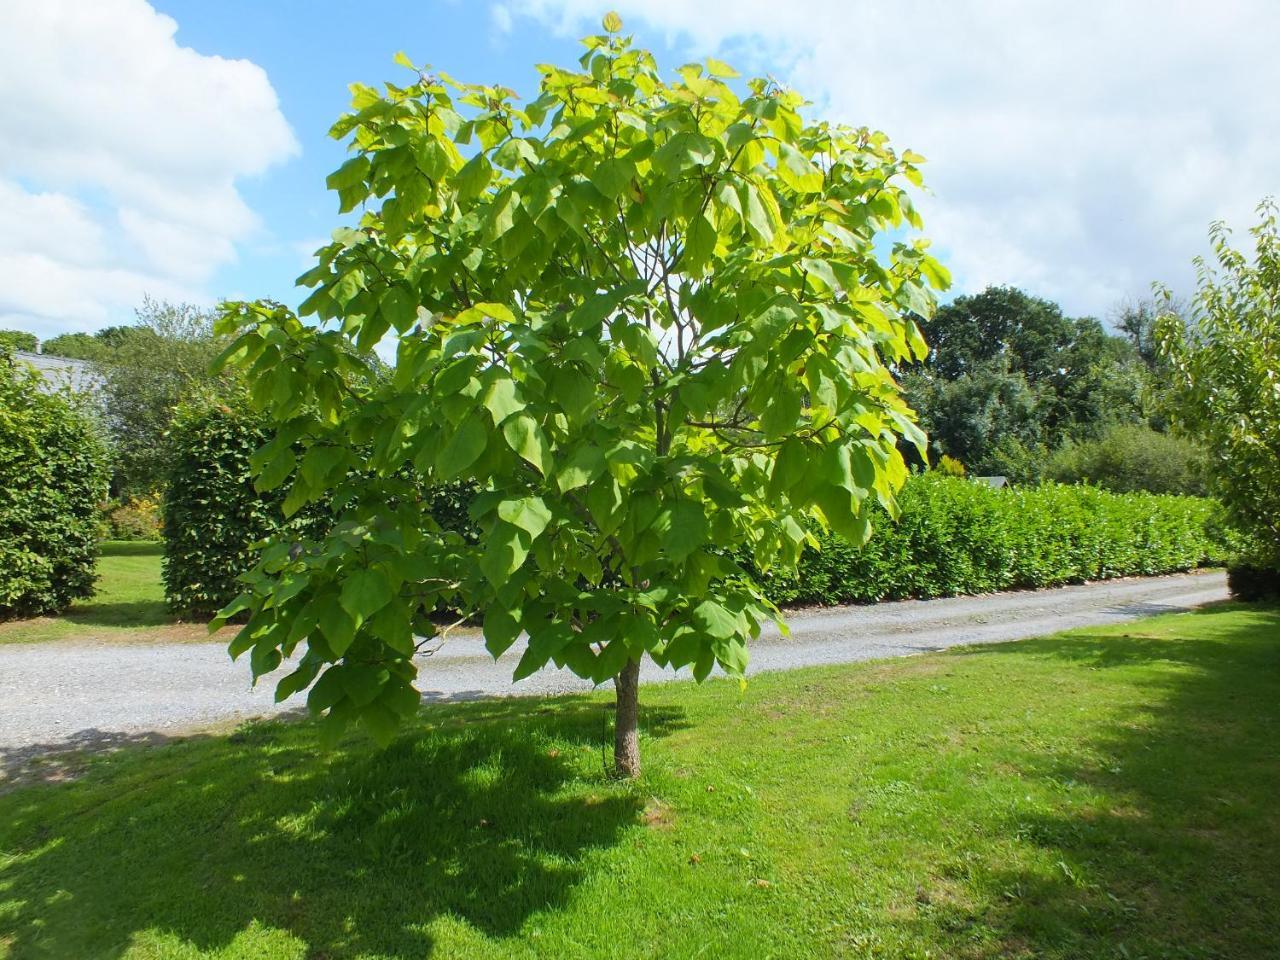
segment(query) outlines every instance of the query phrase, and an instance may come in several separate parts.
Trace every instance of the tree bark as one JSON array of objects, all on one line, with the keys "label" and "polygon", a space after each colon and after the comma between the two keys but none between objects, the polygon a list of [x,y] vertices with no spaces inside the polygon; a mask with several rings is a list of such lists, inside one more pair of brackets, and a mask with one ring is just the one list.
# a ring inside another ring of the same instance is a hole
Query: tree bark
[{"label": "tree bark", "polygon": [[638,708],[639,660],[630,660],[615,678],[616,702],[615,735],[615,772],[618,777],[630,779],[638,776],[640,772],[640,759],[638,737]]}]

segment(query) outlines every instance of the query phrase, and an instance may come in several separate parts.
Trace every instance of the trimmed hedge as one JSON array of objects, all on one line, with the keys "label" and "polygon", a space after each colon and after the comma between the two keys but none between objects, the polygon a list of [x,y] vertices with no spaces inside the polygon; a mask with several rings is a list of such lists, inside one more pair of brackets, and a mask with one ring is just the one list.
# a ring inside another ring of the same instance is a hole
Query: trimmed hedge
[{"label": "trimmed hedge", "polygon": [[[269,437],[266,422],[235,399],[228,403],[192,403],[179,409],[169,435],[172,467],[163,512],[163,576],[167,601],[172,610],[188,617],[210,617],[242,592],[236,576],[253,565],[253,545],[285,529],[298,540],[322,536],[331,516],[321,505],[312,504],[287,521],[282,512],[287,486],[262,494],[253,489],[249,458]],[[421,493],[423,505],[443,527],[465,533],[470,530],[467,509],[473,492],[463,484],[452,484]]]},{"label": "trimmed hedge", "polygon": [[[927,598],[1039,587],[1125,576],[1162,574],[1222,563],[1239,552],[1216,502],[1200,498],[1140,493],[1114,494],[1090,486],[1053,484],[996,491],[983,483],[932,473],[911,477],[901,496],[901,514],[897,524],[881,513],[872,540],[861,550],[835,536],[823,536],[821,551],[806,551],[797,577],[755,574],[766,594],[778,605],[863,603],[888,599]],[[268,437],[264,422],[242,409],[221,406],[184,409],[177,417],[171,435],[174,468],[165,511],[165,586],[170,606],[188,615],[210,616],[240,593],[235,575],[252,565],[252,544],[286,528],[303,540],[319,533],[328,519],[324,510],[312,507],[286,524],[281,511],[285,490],[257,494],[249,478],[249,457]],[[459,484],[420,493],[421,503],[445,528],[471,533],[467,509],[473,491]]]},{"label": "trimmed hedge", "polygon": [[1229,566],[1227,573],[1228,589],[1233,598],[1243,601],[1280,601],[1280,570],[1242,563]]},{"label": "trimmed hedge", "polygon": [[821,537],[822,550],[805,552],[797,577],[760,576],[765,591],[778,605],[860,603],[884,600],[978,594],[1007,589],[1044,587],[1115,577],[1169,573],[1225,562],[1236,550],[1216,502],[1192,497],[1143,494],[1114,494],[1087,486],[1045,485],[998,490],[977,482],[931,474],[910,478],[901,496],[901,516],[896,524],[881,514],[871,541],[861,550],[834,536]]},{"label": "trimmed hedge", "polygon": [[296,530],[301,539],[317,521],[316,511],[305,512],[287,522],[282,517],[283,489],[259,494],[251,481],[250,456],[270,437],[265,421],[239,404],[195,404],[179,408],[169,434],[172,466],[165,495],[162,532],[165,544],[162,572],[168,605],[179,615],[209,618],[240,592],[236,577],[253,564],[252,546],[282,529]]},{"label": "trimmed hedge", "polygon": [[48,391],[34,369],[0,352],[0,619],[58,613],[75,600],[93,595],[100,503],[106,498],[108,481],[107,454],[92,420],[69,394]]}]

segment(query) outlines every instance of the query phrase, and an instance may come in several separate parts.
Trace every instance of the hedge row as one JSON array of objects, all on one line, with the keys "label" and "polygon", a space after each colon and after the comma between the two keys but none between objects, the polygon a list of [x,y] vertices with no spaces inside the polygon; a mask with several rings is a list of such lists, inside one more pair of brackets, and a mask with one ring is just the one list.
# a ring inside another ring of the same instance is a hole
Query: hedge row
[{"label": "hedge row", "polygon": [[[165,498],[162,533],[164,541],[163,577],[167,602],[176,613],[192,617],[210,617],[241,592],[236,577],[252,565],[254,544],[285,530],[299,540],[322,535],[330,517],[322,506],[311,505],[286,522],[282,510],[287,487],[260,494],[251,481],[250,458],[270,438],[265,420],[233,400],[228,404],[195,403],[179,409],[170,433],[172,467]],[[458,484],[424,493],[424,500],[443,527],[464,530],[470,493]]]},{"label": "hedge row", "polygon": [[[822,538],[822,550],[806,552],[797,576],[756,575],[768,596],[780,605],[851,603],[983,593],[1011,588],[1040,587],[1123,576],[1160,574],[1225,562],[1235,550],[1215,502],[1195,497],[1109,493],[1092,487],[1056,485],[997,490],[980,483],[935,473],[911,478],[903,492],[899,522],[877,517],[875,537],[860,550],[832,535]],[[280,510],[283,493],[257,494],[249,478],[249,457],[267,438],[265,425],[253,415],[226,406],[182,411],[174,426],[175,463],[165,513],[166,554],[164,572],[167,596],[173,608],[191,615],[210,615],[239,593],[234,576],[251,564],[251,546],[284,526]],[[424,493],[424,502],[443,526],[466,531],[469,491],[456,486]],[[327,520],[322,510],[312,510],[286,525],[301,539]]]},{"label": "hedge row", "polygon": [[93,591],[100,503],[107,496],[107,455],[91,417],[69,394],[48,392],[35,370],[0,351],[0,619],[60,612],[74,600],[89,597]]},{"label": "hedge row", "polygon": [[316,520],[314,513],[285,522],[282,517],[283,491],[257,493],[251,480],[250,457],[270,437],[265,421],[239,406],[218,405],[180,408],[170,430],[169,441],[172,446],[171,469],[165,497],[162,529],[165,547],[162,571],[167,601],[174,611],[189,616],[211,616],[240,592],[236,577],[253,564],[253,545],[283,528],[294,529],[302,537]]},{"label": "hedge row", "polygon": [[1043,587],[1124,576],[1164,574],[1227,561],[1235,549],[1233,536],[1224,526],[1219,505],[1203,498],[1138,493],[1114,494],[1090,486],[1046,484],[1040,486],[997,490],[978,482],[931,474],[911,478],[902,493],[899,522],[880,516],[872,540],[861,550],[834,536],[821,537],[822,549],[805,553],[796,577],[760,577],[769,596],[778,604],[829,604],[976,594],[1008,589]]}]

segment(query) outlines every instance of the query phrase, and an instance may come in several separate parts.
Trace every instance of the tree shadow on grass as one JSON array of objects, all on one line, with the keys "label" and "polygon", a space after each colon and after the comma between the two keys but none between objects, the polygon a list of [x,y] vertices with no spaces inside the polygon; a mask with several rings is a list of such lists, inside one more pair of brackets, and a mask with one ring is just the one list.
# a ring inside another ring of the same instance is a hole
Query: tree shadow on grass
[{"label": "tree shadow on grass", "polygon": [[[1280,958],[1280,668],[1280,609],[1240,608],[1231,626],[1214,627],[1198,613],[1189,615],[1168,635],[1121,634],[1072,634],[960,654],[1030,653],[1106,671],[1133,668],[1137,694],[1082,752],[1028,751],[1017,761],[1021,777],[1075,788],[1075,804],[1033,807],[1011,815],[1004,834],[1046,852],[1050,869],[967,869],[997,905],[984,909],[982,921],[1003,934],[996,951],[976,950],[977,955],[1011,957]],[[962,930],[972,919],[961,906],[951,906],[952,917],[934,914],[930,922]]]},{"label": "tree shadow on grass", "polygon": [[[609,782],[593,768],[604,707],[582,698],[565,698],[540,708],[517,702],[490,702],[425,708],[422,725],[381,752],[359,739],[325,755],[318,750],[312,724],[274,722],[250,726],[232,736],[195,738],[159,748],[124,750],[77,783],[40,787],[0,797],[0,850],[17,856],[0,869],[0,942],[16,957],[119,956],[140,938],[212,951],[229,947],[253,925],[298,939],[309,957],[342,958],[365,954],[420,958],[432,953],[431,921],[450,916],[493,938],[516,935],[530,915],[565,905],[594,852],[610,846],[636,821],[643,802],[631,787]],[[660,736],[683,725],[683,714],[652,712],[643,718],[647,735]]]}]

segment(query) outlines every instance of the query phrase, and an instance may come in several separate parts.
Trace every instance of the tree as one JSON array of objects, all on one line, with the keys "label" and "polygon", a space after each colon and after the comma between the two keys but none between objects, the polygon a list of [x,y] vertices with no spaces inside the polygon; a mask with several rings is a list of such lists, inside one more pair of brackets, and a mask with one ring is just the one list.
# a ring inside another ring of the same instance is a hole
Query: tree
[{"label": "tree", "polygon": [[99,335],[82,332],[75,332],[58,335],[45,341],[42,348],[45,354],[71,359],[77,359],[91,361],[101,359],[106,349],[104,342]]},{"label": "tree", "polygon": [[[339,230],[300,282],[316,289],[299,309],[314,325],[271,303],[229,305],[223,330],[237,334],[224,359],[248,373],[253,401],[275,423],[276,435],[255,457],[262,489],[290,483],[286,512],[320,498],[331,503],[339,519],[319,541],[272,541],[225,616],[250,613],[231,650],[250,653],[255,677],[275,669],[305,639],[307,652],[276,689],[280,699],[302,689],[331,737],[356,718],[383,741],[418,704],[412,656],[442,609],[482,616],[487,648],[497,657],[527,633],[515,680],[550,663],[600,683],[613,677],[617,700],[615,764],[621,776],[638,773],[638,685],[641,657],[706,678],[715,666],[739,676],[747,664],[746,642],[776,613],[735,559],[745,553],[762,569],[792,567],[813,536],[810,520],[864,542],[873,503],[891,510],[906,473],[898,438],[925,443],[888,369],[927,352],[910,313],[928,316],[947,275],[919,242],[878,242],[877,234],[921,225],[906,188],[920,182],[918,155],[893,152],[882,133],[804,121],[800,96],[761,78],[734,89],[731,68],[713,59],[663,80],[651,55],[617,35],[619,20],[610,14],[607,35],[587,38],[581,73],[543,65],[540,95],[522,109],[511,90],[417,73],[406,86],[354,87],[354,109],[331,132],[351,140],[355,155],[329,178],[343,213],[364,207],[358,228]],[[420,489],[461,478],[480,488],[471,508],[480,542],[441,528],[423,505]],[[376,377],[369,352],[393,329],[398,338],[394,372]]]},{"label": "tree", "polygon": [[978,295],[958,297],[922,325],[933,350],[926,361],[907,374],[908,397],[919,412],[937,450],[962,460],[973,472],[1006,474],[1023,481],[1037,478],[1047,451],[1067,441],[1097,437],[1112,422],[1135,422],[1143,418],[1146,372],[1134,347],[1126,339],[1109,334],[1095,318],[1067,318],[1058,305],[1010,287],[990,287]]},{"label": "tree", "polygon": [[210,377],[209,368],[223,346],[212,333],[213,315],[191,304],[175,304],[146,298],[138,311],[136,325],[108,327],[93,336],[99,345],[95,354],[86,358],[94,361],[102,377],[107,421],[112,435],[116,461],[115,492],[144,492],[160,488],[167,475],[169,462],[166,437],[178,405],[198,392],[217,392],[220,386]]},{"label": "tree", "polygon": [[15,330],[0,330],[0,351],[10,352],[15,351],[25,351],[32,352],[38,349],[39,343],[38,339],[35,335],[25,331]]},{"label": "tree", "polygon": [[[1280,232],[1277,228],[1277,204],[1268,198],[1258,206],[1259,223],[1249,230],[1255,247],[1252,259],[1231,246],[1230,230],[1219,220],[1209,228],[1214,260],[1196,258],[1197,288],[1185,323],[1172,309],[1162,315],[1155,328],[1160,349],[1170,368],[1170,402],[1176,425],[1200,439],[1209,452],[1211,485],[1235,520],[1256,537],[1261,562],[1280,569]],[[1162,292],[1167,305],[1172,303],[1167,290]]]}]

